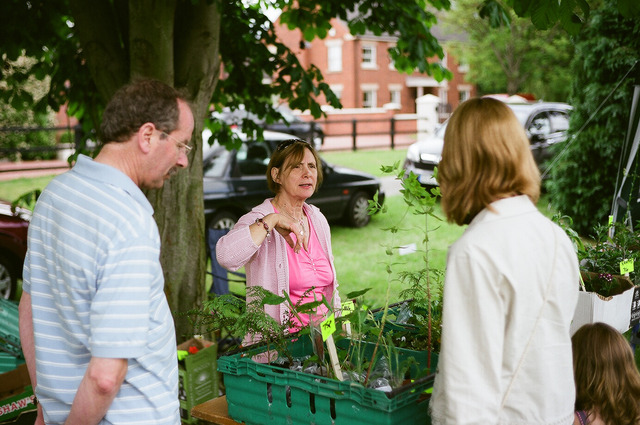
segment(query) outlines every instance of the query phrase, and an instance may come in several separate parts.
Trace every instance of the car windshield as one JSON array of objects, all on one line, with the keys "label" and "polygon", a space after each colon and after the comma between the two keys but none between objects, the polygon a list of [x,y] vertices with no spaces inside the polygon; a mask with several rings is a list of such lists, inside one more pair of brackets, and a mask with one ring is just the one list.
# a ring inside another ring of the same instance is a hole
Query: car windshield
[{"label": "car windshield", "polygon": [[521,124],[524,127],[531,112],[531,108],[530,105],[509,104],[509,106],[515,114],[518,120]]},{"label": "car windshield", "polygon": [[204,176],[211,177],[222,177],[227,163],[231,157],[230,152],[224,147],[218,147],[211,155],[204,164],[203,171]]}]

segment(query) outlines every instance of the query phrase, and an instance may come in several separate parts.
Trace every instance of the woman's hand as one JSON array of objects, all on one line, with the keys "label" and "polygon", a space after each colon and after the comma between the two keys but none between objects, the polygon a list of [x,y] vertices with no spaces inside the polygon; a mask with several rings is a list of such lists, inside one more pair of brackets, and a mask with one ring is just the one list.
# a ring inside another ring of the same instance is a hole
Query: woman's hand
[{"label": "woman's hand", "polygon": [[[308,239],[305,234],[305,229],[300,223],[295,221],[283,214],[278,213],[268,214],[267,218],[274,215],[277,219],[276,223],[273,227],[277,232],[283,236],[288,244],[293,248],[297,254],[303,246],[306,250],[308,247]],[[292,238],[291,234],[295,234],[296,240]]]}]

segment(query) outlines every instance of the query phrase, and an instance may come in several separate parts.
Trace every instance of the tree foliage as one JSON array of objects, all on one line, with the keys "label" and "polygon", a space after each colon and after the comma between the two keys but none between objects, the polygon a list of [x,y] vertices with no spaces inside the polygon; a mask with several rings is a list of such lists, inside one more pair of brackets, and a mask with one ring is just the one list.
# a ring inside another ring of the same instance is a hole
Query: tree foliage
[{"label": "tree foliage", "polygon": [[[105,103],[119,87],[136,77],[156,78],[184,91],[191,102],[197,118],[189,167],[166,183],[164,189],[148,192],[147,196],[154,207],[162,242],[161,259],[165,276],[165,289],[171,308],[178,312],[191,310],[205,298],[204,290],[206,259],[202,185],[202,130],[211,107],[242,105],[269,121],[280,117],[271,105],[274,98],[286,99],[294,109],[309,109],[316,118],[322,113],[314,98],[322,94],[333,106],[340,107],[339,102],[316,67],[304,68],[290,49],[277,40],[273,26],[264,13],[269,7],[282,10],[281,22],[302,32],[306,40],[327,35],[330,18],[339,17],[347,21],[354,34],[389,33],[399,36],[396,46],[389,52],[399,69],[427,71],[440,79],[447,74],[438,63],[428,63],[427,59],[436,56],[443,57],[443,51],[429,31],[436,19],[430,10],[449,8],[449,0],[417,0],[390,2],[367,0],[324,0],[320,1],[268,0],[167,0],[161,3],[149,0],[6,0],[0,17],[0,38],[2,45],[3,79],[7,84],[0,89],[0,100],[19,109],[43,110],[48,106],[56,110],[66,102],[70,113],[80,119],[87,137],[98,138],[96,131]],[[39,79],[50,77],[50,90],[40,101],[19,89],[19,81],[32,75]],[[22,56],[34,58],[35,64],[24,73],[5,74],[6,63]],[[219,122],[210,125],[220,135],[222,144],[238,144]],[[187,321],[177,317],[178,338],[188,337],[190,331]],[[272,77],[272,83],[264,84],[265,77]],[[245,130],[253,132],[256,128],[248,126]]]},{"label": "tree foliage", "polygon": [[571,76],[568,70],[573,53],[573,46],[568,35],[558,24],[547,30],[537,30],[528,18],[519,18],[512,10],[503,12],[510,23],[493,29],[490,20],[481,18],[482,0],[457,0],[451,10],[442,16],[444,31],[455,34],[466,33],[466,39],[462,41],[452,41],[445,43],[462,62],[469,65],[467,80],[477,85],[480,94],[499,93],[507,93],[511,95],[519,93],[532,93],[539,99],[551,101],[564,101],[568,98]]},{"label": "tree foliage", "polygon": [[576,53],[571,72],[573,78],[571,102],[574,106],[570,127],[570,139],[563,145],[556,148],[560,153],[550,172],[551,179],[548,185],[552,203],[557,209],[573,218],[574,228],[582,234],[590,235],[595,225],[605,223],[610,210],[615,189],[616,176],[628,125],[634,85],[640,84],[640,66],[637,62],[640,58],[640,20],[622,17],[617,10],[613,0],[606,0],[599,9],[593,11],[588,22],[576,38]]}]

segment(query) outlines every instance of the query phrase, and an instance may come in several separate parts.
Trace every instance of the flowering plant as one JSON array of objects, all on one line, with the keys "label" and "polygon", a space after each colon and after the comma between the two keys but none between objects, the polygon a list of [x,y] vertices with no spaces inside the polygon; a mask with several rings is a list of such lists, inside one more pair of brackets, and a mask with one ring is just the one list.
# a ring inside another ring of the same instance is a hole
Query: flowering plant
[{"label": "flowering plant", "polygon": [[[621,269],[623,261],[640,267],[640,236],[621,223],[615,223],[610,226],[598,226],[594,228],[593,244],[585,244],[583,250],[577,250],[586,291],[596,292],[604,296],[614,295],[620,292],[629,282],[633,285],[638,279],[633,271],[624,273]],[[621,282],[627,279],[627,283]]]}]

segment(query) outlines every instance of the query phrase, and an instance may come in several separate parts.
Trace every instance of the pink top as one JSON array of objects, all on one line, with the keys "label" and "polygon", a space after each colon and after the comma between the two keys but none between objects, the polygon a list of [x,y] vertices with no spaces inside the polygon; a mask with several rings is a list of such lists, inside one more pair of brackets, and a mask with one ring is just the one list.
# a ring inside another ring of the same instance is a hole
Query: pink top
[{"label": "pink top", "polygon": [[[323,296],[330,304],[332,300],[334,275],[329,259],[322,249],[317,235],[309,219],[309,239],[307,249],[302,248],[298,254],[288,244],[286,245],[289,268],[289,295],[294,305],[300,305],[315,301],[321,301]],[[291,319],[294,326],[291,330],[295,331],[297,327],[309,325],[312,314],[307,313],[299,315],[302,322],[293,314]],[[323,304],[316,308],[314,317],[324,321],[328,308]],[[296,241],[296,236],[292,234],[292,238]]]},{"label": "pink top", "polygon": [[[256,245],[252,240],[249,226],[255,222],[256,218],[263,217],[274,211],[271,199],[266,199],[263,203],[255,207],[251,211],[240,218],[232,230],[218,241],[216,248],[216,257],[220,264],[229,270],[235,271],[244,266],[247,277],[247,286],[261,286],[274,293],[282,296],[284,292],[290,292],[289,285],[289,261],[286,248],[288,245],[283,237],[273,230],[271,236],[260,245]],[[312,225],[321,249],[330,261],[332,273],[331,300],[333,306],[340,306],[341,302],[338,293],[338,285],[331,246],[330,228],[326,219],[317,207],[306,203],[303,208],[305,213]],[[278,305],[266,305],[265,310],[269,315],[280,322],[289,315],[287,303],[282,303]]]}]

